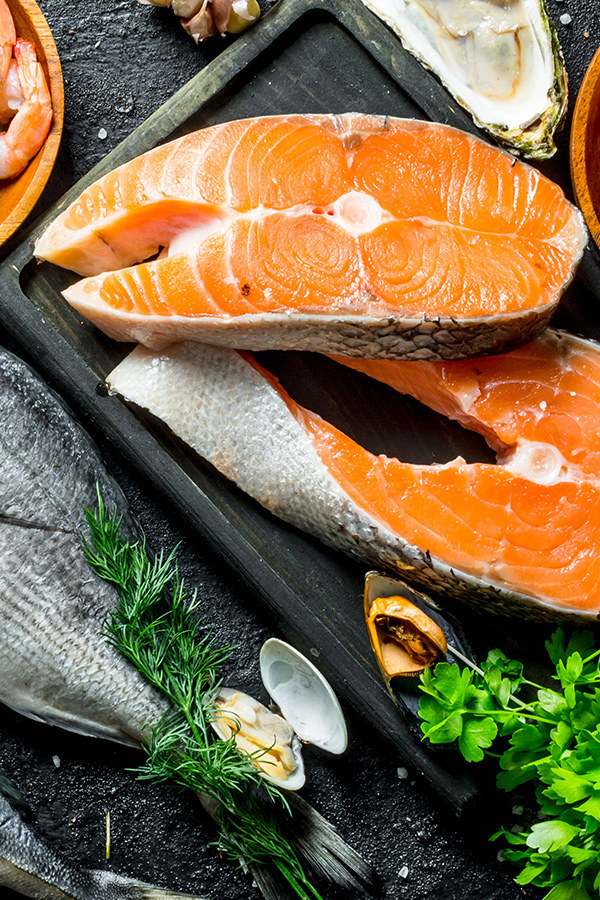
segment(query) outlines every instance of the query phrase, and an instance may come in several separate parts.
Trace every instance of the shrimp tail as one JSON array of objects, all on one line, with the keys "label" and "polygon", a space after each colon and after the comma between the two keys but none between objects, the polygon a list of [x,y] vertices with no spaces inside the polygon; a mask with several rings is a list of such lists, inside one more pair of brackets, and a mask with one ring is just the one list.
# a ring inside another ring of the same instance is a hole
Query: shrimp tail
[{"label": "shrimp tail", "polygon": [[7,76],[10,63],[12,58],[14,45],[16,41],[16,34],[14,21],[6,0],[0,0],[0,86],[3,84]]}]

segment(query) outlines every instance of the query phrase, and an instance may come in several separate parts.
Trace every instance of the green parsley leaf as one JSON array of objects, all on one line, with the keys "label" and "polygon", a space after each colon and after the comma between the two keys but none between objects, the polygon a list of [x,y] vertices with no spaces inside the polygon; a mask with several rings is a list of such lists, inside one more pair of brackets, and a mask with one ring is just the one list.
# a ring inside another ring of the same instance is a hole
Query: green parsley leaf
[{"label": "green parsley leaf", "polygon": [[534,824],[526,842],[528,846],[538,850],[544,853],[558,849],[566,846],[579,834],[580,830],[578,827],[561,820],[552,820]]},{"label": "green parsley leaf", "polygon": [[544,896],[543,900],[592,900],[589,894],[585,889],[577,880],[569,880],[557,884]]},{"label": "green parsley leaf", "polygon": [[472,762],[477,762],[483,759],[484,755],[483,749],[489,748],[492,744],[498,733],[498,727],[491,717],[481,719],[469,718],[464,721],[462,732],[458,740],[458,745],[461,752],[466,760]]}]

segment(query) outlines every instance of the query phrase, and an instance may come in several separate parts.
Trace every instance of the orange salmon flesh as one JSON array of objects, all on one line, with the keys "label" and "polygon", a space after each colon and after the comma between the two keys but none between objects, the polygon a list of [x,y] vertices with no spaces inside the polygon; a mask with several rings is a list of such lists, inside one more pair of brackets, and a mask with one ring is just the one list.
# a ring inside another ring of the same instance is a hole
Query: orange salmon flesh
[{"label": "orange salmon flesh", "polygon": [[[270,346],[285,346],[285,318],[313,317],[359,319],[448,320],[438,343],[438,359],[453,342],[447,335],[459,322],[502,317],[520,320],[551,311],[571,277],[587,239],[580,214],[565,198],[560,188],[532,168],[476,138],[444,125],[347,113],[341,116],[268,117],[232,122],[202,130],[144,154],[93,184],[52,223],[36,244],[36,256],[89,276],[65,291],[66,299],[114,338],[156,346],[185,338],[218,342],[234,322],[253,323],[253,333],[224,338],[231,346],[260,348],[261,331],[280,316]],[[426,347],[432,327],[423,329],[411,352]],[[389,355],[406,356],[379,337]]]},{"label": "orange salmon flesh", "polygon": [[[166,421],[168,426],[242,489],[285,520],[364,561],[402,572],[420,583],[500,608],[533,606],[539,609],[594,615],[600,610],[600,479],[584,469],[593,469],[593,433],[597,436],[600,358],[599,345],[552,333],[529,348],[489,360],[487,381],[476,360],[449,367],[445,383],[466,385],[465,396],[475,396],[470,386],[469,365],[479,378],[482,401],[469,408],[474,423],[480,411],[484,429],[506,439],[504,464],[467,464],[461,458],[443,465],[415,465],[369,452],[319,416],[298,405],[265,369],[247,354],[191,343],[172,345],[156,356],[140,346],[108,378],[110,386]],[[533,390],[531,416],[527,416],[525,393],[506,423],[502,418],[506,408],[499,385],[507,376],[519,383],[519,372],[533,380],[532,360],[540,361],[540,377],[555,376],[556,404],[540,405]],[[562,402],[575,387],[579,372],[578,396],[589,396],[588,421],[574,419],[570,435],[564,427],[563,452],[539,439],[550,433]],[[390,384],[389,370],[412,375],[412,384],[420,383],[420,400],[441,375],[442,364],[432,365],[423,380],[413,376],[418,370],[411,362],[382,367]],[[591,449],[579,467],[568,447],[579,428]],[[589,409],[597,405],[593,428]],[[567,374],[565,360],[571,359],[571,372]],[[563,389],[557,371],[563,367]]]}]

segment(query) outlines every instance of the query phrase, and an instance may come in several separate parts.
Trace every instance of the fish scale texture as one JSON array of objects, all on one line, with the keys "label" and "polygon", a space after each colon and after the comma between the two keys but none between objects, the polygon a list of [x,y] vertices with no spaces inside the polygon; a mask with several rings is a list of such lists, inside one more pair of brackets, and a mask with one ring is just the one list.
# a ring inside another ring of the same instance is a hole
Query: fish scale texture
[{"label": "fish scale texture", "polygon": [[193,133],[136,158],[92,185],[51,224],[36,244],[35,255],[88,276],[63,292],[68,302],[113,338],[159,348],[174,340],[194,340],[247,349],[291,348],[386,358],[445,359],[509,348],[534,336],[543,328],[571,277],[587,240],[580,213],[566,199],[561,189],[535,170],[470,135],[439,124],[349,113],[337,116],[276,116],[230,122]]},{"label": "fish scale texture", "polygon": [[25,896],[46,900],[186,900],[202,900],[190,896],[162,890],[110,872],[83,868],[73,863],[59,853],[41,837],[30,823],[31,811],[22,805],[22,799],[0,770],[0,884],[9,887]]},{"label": "fish scale texture", "polygon": [[59,401],[26,366],[6,352],[0,353],[0,414],[3,424],[0,440],[0,557],[3,563],[0,574],[0,700],[24,714],[75,730],[132,744],[140,741],[143,726],[159,718],[166,708],[161,698],[106,642],[102,634],[107,618],[117,602],[115,589],[92,573],[82,553],[82,533],[87,533],[83,507],[96,508],[98,482],[109,509],[126,506],[119,488],[104,468],[94,447]]},{"label": "fish scale texture", "polygon": [[253,358],[220,348],[187,343],[172,346],[158,355],[138,346],[109,376],[110,387],[164,420],[172,430],[246,492],[283,519],[362,560],[402,572],[408,570],[414,579],[462,598],[492,603],[498,611],[534,607],[542,615],[559,611],[595,616],[600,605],[600,487],[595,481],[574,477],[571,471],[545,485],[502,465],[467,464],[460,460],[437,466],[408,465],[393,458],[373,456],[319,417],[297,405]]},{"label": "fish scale texture", "polygon": [[112,372],[108,380],[110,387],[162,418],[172,430],[236,484],[270,510],[298,527],[309,530],[329,543],[351,552],[356,550],[359,540],[363,548],[372,545],[372,561],[376,559],[390,541],[383,528],[350,501],[347,494],[325,470],[309,434],[292,414],[284,399],[248,358],[229,350],[187,342],[169,347],[165,353],[155,356],[140,346]]}]

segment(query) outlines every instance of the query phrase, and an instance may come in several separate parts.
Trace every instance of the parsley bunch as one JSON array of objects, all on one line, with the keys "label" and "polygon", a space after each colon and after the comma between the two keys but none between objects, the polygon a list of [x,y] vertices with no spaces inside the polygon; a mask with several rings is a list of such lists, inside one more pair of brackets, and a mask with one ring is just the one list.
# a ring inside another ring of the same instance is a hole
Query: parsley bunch
[{"label": "parsley bunch", "polygon": [[[464,669],[442,662],[433,669],[426,669],[421,679],[420,717],[422,734],[435,744],[456,742],[465,759],[474,763],[488,756],[498,758],[499,770],[497,786],[507,792],[532,781],[538,808],[538,819],[529,829],[517,834],[502,828],[491,839],[503,836],[509,846],[504,856],[523,866],[515,881],[549,889],[545,900],[597,900],[600,896],[600,650],[596,650],[591,632],[575,632],[567,642],[561,628],[545,644],[554,669],[555,690],[527,681],[521,663],[507,658],[499,649],[491,651],[481,668]],[[499,752],[489,750],[497,742]]]}]

